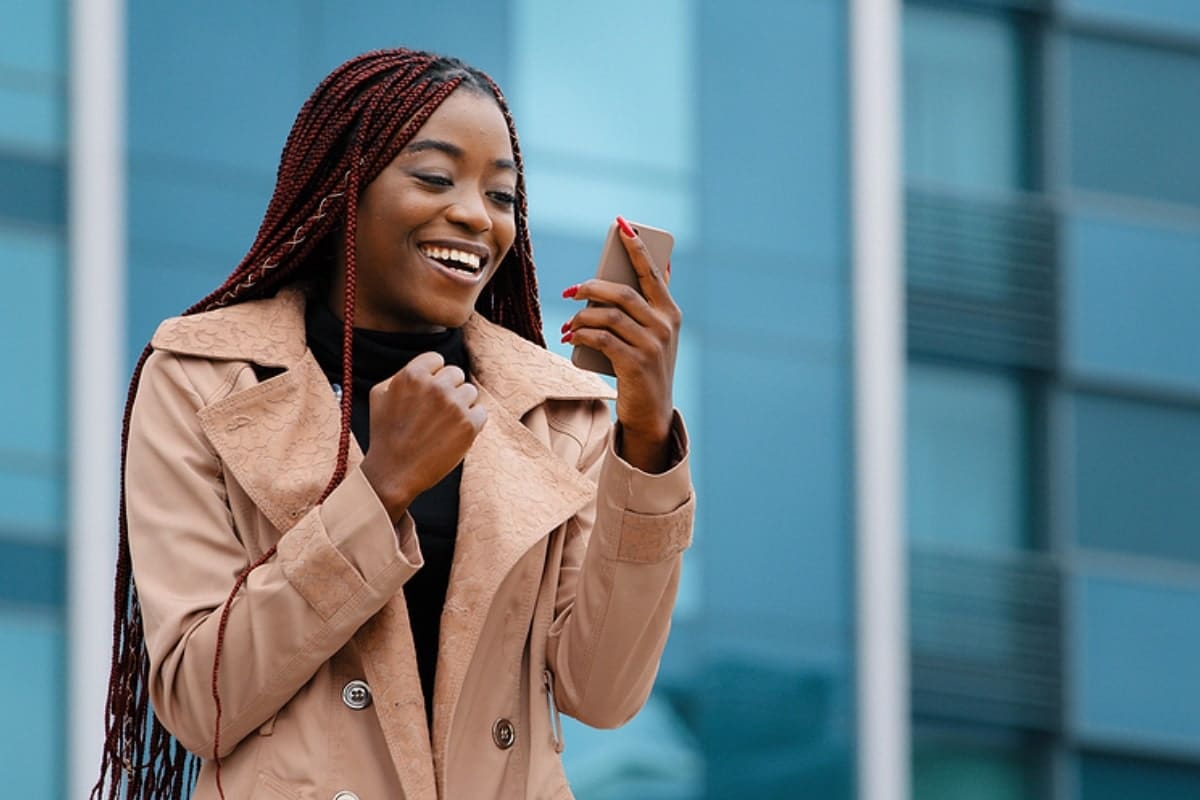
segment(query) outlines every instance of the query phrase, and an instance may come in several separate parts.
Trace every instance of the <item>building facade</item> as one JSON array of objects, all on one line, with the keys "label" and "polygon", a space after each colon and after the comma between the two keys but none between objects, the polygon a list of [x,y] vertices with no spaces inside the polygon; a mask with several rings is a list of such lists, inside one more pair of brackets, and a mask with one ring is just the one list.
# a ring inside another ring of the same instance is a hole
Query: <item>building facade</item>
[{"label": "building facade", "polygon": [[[850,5],[840,0],[667,0],[564,4],[543,0],[458,3],[304,0],[127,2],[124,12],[125,351],[112,368],[125,376],[156,325],[217,286],[251,244],[271,191],[280,148],[298,108],[324,73],[361,50],[405,44],[454,54],[490,72],[508,92],[522,137],[546,323],[551,331],[572,312],[558,291],[592,273],[604,232],[616,213],[676,232],[672,288],[686,314],[675,399],[690,421],[699,498],[698,525],[658,686],[643,714],[617,732],[568,727],[564,759],[579,799],[855,798],[858,732],[853,402]],[[911,736],[911,797],[921,800],[1092,800],[1200,797],[1200,637],[1190,634],[1200,613],[1200,132],[1200,7],[1190,0],[909,0],[900,11],[907,357],[904,423]],[[6,283],[0,324],[11,354],[0,450],[0,783],[16,797],[70,798],[71,733],[85,724],[71,698],[70,566],[82,526],[69,503],[78,419],[67,408],[88,386],[73,385],[70,302],[82,264],[69,264],[70,138],[83,136],[69,104],[71,5],[65,0],[13,0],[0,13],[0,265]],[[113,523],[95,521],[96,536],[112,537]]]}]

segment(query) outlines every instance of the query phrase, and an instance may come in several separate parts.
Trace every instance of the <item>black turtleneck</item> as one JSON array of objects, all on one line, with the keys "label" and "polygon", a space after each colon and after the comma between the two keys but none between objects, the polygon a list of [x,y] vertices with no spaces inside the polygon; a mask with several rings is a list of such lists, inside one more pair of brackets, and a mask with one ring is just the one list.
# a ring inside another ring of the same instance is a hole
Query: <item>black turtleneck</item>
[{"label": "black turtleneck", "polygon": [[[425,564],[404,586],[427,715],[432,722],[432,699],[438,649],[441,614],[443,610],[453,556],[459,508],[459,488],[462,472],[461,463],[440,482],[417,497],[408,510],[414,521]],[[461,329],[428,334],[383,332],[355,328],[353,343],[353,388],[351,422],[352,431],[364,454],[369,448],[369,392],[373,386],[396,373],[420,353],[435,351],[442,355],[446,363],[458,366],[467,372],[468,360]],[[307,344],[335,390],[339,390],[342,379],[342,322],[322,302],[310,302],[306,315]]]}]

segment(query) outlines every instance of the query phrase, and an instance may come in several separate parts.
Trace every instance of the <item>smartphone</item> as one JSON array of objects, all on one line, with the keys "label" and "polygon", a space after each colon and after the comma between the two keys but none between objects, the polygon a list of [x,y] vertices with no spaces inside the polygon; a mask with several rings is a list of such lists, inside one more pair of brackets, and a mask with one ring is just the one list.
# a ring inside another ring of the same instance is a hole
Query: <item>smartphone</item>
[{"label": "smartphone", "polygon": [[[601,254],[596,274],[598,278],[627,285],[642,293],[635,269],[621,240],[618,225],[614,222],[608,232]],[[629,223],[644,243],[657,269],[664,273],[669,262],[674,239],[668,231],[631,221]],[[575,346],[572,355],[572,363],[583,369],[612,376],[616,373],[609,360],[603,353],[585,346]],[[589,301],[588,305],[600,305],[593,301]]]}]

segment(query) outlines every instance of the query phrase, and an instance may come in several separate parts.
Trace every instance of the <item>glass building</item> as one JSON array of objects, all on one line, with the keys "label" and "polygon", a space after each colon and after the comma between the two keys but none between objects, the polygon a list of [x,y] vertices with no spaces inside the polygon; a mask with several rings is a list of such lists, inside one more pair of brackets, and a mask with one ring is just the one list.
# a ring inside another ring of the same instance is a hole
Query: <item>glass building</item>
[{"label": "glass building", "polygon": [[[644,712],[618,732],[568,727],[564,759],[579,799],[856,798],[863,764],[856,615],[854,400],[851,4],[842,0],[629,0],[567,4],[544,0],[404,0],[128,1],[118,20],[123,143],[117,171],[124,255],[118,271],[120,351],[100,366],[123,380],[156,325],[216,287],[250,245],[271,192],[278,155],[296,111],[323,74],[358,51],[401,44],[453,53],[490,72],[507,89],[522,137],[547,329],[572,313],[558,290],[591,274],[604,232],[616,213],[676,232],[672,288],[687,318],[675,392],[693,433],[699,521],[658,686]],[[1200,280],[1200,5],[1192,0],[910,0],[901,7],[900,45],[906,334],[904,422],[907,648],[910,796],[919,800],[1114,800],[1200,796]],[[88,128],[70,91],[90,77],[77,55],[85,0],[6,0],[0,14],[0,326],[9,356],[0,446],[0,786],[20,798],[74,798],[99,750],[91,699],[76,697],[82,670],[107,675],[108,652],[76,637],[81,573],[111,584],[111,565],[85,559],[79,537],[113,537],[113,518],[91,519],[80,503],[79,437],[120,411],[119,389],[82,414],[95,388],[80,376],[79,309],[89,268],[72,204]]]}]

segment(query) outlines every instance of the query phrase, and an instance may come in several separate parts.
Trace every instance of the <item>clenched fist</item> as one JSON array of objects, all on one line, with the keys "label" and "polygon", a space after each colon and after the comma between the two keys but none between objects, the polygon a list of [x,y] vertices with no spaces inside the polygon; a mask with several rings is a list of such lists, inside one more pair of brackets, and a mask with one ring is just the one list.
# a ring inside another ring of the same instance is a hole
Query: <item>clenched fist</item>
[{"label": "clenched fist", "polygon": [[399,520],[416,497],[439,482],[463,459],[487,419],[486,409],[476,403],[479,391],[465,379],[464,372],[456,366],[446,366],[440,353],[428,352],[416,357],[398,373],[374,386],[369,395],[370,435],[368,451],[360,468],[377,493],[394,522]]}]

